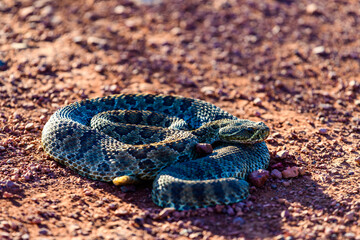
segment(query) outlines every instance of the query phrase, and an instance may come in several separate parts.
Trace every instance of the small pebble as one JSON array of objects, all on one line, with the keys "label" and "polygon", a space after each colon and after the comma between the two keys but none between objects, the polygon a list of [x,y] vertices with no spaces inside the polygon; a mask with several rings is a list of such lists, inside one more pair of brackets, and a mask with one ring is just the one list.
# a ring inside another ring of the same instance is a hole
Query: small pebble
[{"label": "small pebble", "polygon": [[283,186],[287,187],[291,185],[291,181],[284,181],[283,184]]},{"label": "small pebble", "polygon": [[108,205],[109,209],[114,210],[118,208],[118,204],[116,203],[111,203]]},{"label": "small pebble", "polygon": [[356,157],[354,161],[355,161],[356,164],[360,165],[360,156],[359,156],[357,157]]},{"label": "small pebble", "polygon": [[348,232],[344,234],[344,237],[347,239],[355,239],[356,235],[355,234],[351,232]]},{"label": "small pebble", "polygon": [[140,217],[136,217],[134,220],[133,225],[136,227],[142,227],[144,223],[144,218]]},{"label": "small pebble", "polygon": [[158,214],[157,218],[158,216],[158,219],[163,219],[169,217],[167,216],[171,216],[169,215],[175,211],[175,209],[173,208],[165,208]]},{"label": "small pebble", "polygon": [[34,128],[34,123],[29,123],[25,126],[25,130],[29,131],[30,130]]},{"label": "small pebble", "polygon": [[315,54],[320,55],[325,53],[325,47],[323,46],[319,46],[317,47],[316,47],[311,51]]},{"label": "small pebble", "polygon": [[245,224],[245,220],[241,217],[237,216],[239,217],[235,217],[232,222],[233,222],[233,224],[240,226],[244,224]]},{"label": "small pebble", "polygon": [[254,105],[257,106],[261,107],[262,105],[262,100],[259,98],[255,98],[253,101]]},{"label": "small pebble", "polygon": [[288,167],[284,170],[282,172],[282,177],[285,178],[294,178],[298,176],[299,174],[299,172],[298,167],[294,166],[295,167]]},{"label": "small pebble", "polygon": [[222,211],[224,208],[224,206],[222,205],[216,205],[215,207],[215,211],[218,213],[222,213]]},{"label": "small pebble", "polygon": [[12,43],[11,46],[13,49],[20,50],[27,49],[28,47],[26,43]]},{"label": "small pebble", "polygon": [[235,215],[234,209],[232,207],[228,206],[227,210],[227,214],[231,216]]},{"label": "small pebble", "polygon": [[74,43],[78,44],[82,43],[83,39],[83,37],[81,36],[74,36],[76,37],[72,37],[74,38],[72,39]]},{"label": "small pebble", "polygon": [[35,7],[31,6],[23,8],[19,11],[19,15],[23,18],[25,18],[33,14],[35,10]]},{"label": "small pebble", "polygon": [[272,165],[271,164],[271,168],[276,169],[280,169],[284,167],[282,163],[280,162],[277,163]]},{"label": "small pebble", "polygon": [[280,215],[282,218],[288,218],[290,215],[288,211],[287,210],[283,210]]},{"label": "small pebble", "polygon": [[326,135],[328,133],[328,129],[325,128],[321,128],[318,130],[319,134],[324,135]]},{"label": "small pebble", "polygon": [[324,110],[330,110],[334,107],[330,104],[325,104],[321,103],[320,105],[319,103],[319,108],[323,109]]},{"label": "small pebble", "polygon": [[7,63],[4,61],[0,60],[0,71],[3,71],[7,69]]},{"label": "small pebble", "polygon": [[122,5],[119,5],[114,8],[114,13],[117,14],[123,14],[125,12],[126,8]]},{"label": "small pebble", "polygon": [[121,209],[117,209],[114,213],[115,215],[119,217],[120,216],[124,216],[128,214],[129,212],[127,210]]},{"label": "small pebble", "polygon": [[39,234],[42,235],[50,235],[50,233],[48,229],[44,228],[40,228],[39,230]]},{"label": "small pebble", "polygon": [[54,10],[52,6],[46,6],[41,10],[40,15],[44,17],[51,16],[53,14]]},{"label": "small pebble", "polygon": [[284,159],[288,157],[289,155],[289,151],[287,150],[282,150],[276,153],[276,158]]},{"label": "small pebble", "polygon": [[260,187],[264,185],[270,174],[269,175],[269,171],[261,169],[258,170],[253,172],[249,174],[249,175],[248,179],[250,183],[257,187]]},{"label": "small pebble", "polygon": [[306,174],[306,169],[303,167],[299,167],[298,170],[300,175],[302,176]]},{"label": "small pebble", "polygon": [[100,38],[91,36],[89,38],[88,36],[87,43],[90,45],[105,45],[107,44],[107,40],[105,39]]},{"label": "small pebble", "polygon": [[316,4],[314,3],[312,3],[306,6],[306,13],[310,14],[311,15],[317,12],[318,8]]},{"label": "small pebble", "polygon": [[209,96],[213,96],[215,95],[215,91],[216,91],[215,87],[211,86],[204,86],[206,87],[202,87],[200,90],[204,95]]},{"label": "small pebble", "polygon": [[347,220],[352,221],[355,219],[356,213],[353,211],[349,211],[351,212],[347,212],[344,216]]},{"label": "small pebble", "polygon": [[271,171],[271,176],[274,178],[278,179],[282,179],[282,174],[279,170],[275,169]]},{"label": "small pebble", "polygon": [[96,65],[94,69],[96,72],[102,73],[105,69],[106,68],[102,65]]}]

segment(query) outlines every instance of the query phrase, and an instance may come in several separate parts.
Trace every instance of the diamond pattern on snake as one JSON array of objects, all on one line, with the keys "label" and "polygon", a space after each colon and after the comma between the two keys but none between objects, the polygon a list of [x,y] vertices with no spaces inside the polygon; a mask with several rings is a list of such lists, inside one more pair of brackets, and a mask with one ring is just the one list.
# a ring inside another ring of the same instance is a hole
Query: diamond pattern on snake
[{"label": "diamond pattern on snake", "polygon": [[[170,207],[179,210],[202,208],[219,204],[228,204],[242,201],[248,196],[249,188],[246,178],[250,172],[268,167],[270,156],[264,141],[269,134],[269,128],[263,123],[240,119],[205,101],[177,96],[142,94],[121,94],[75,102],[56,111],[45,125],[42,134],[42,145],[45,151],[58,162],[89,178],[121,185],[140,183],[144,180],[153,180],[152,199],[154,203],[162,207]],[[214,148],[213,152],[206,156],[200,156],[195,150],[198,143],[212,144]]]}]

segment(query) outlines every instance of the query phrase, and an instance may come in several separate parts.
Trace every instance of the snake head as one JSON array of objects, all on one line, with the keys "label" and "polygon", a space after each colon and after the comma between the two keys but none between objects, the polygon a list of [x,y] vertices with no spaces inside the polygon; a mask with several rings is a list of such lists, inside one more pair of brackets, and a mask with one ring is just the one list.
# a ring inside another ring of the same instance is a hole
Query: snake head
[{"label": "snake head", "polygon": [[263,141],[269,136],[270,130],[263,122],[254,122],[247,120],[229,120],[223,123],[225,124],[219,129],[219,135],[221,140],[226,142],[245,143],[251,144]]}]

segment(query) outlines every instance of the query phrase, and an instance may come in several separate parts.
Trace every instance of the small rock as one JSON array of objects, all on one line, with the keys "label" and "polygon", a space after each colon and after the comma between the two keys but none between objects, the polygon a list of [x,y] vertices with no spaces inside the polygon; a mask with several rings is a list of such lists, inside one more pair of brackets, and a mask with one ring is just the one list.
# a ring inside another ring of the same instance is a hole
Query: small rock
[{"label": "small rock", "polygon": [[257,187],[260,187],[264,185],[270,174],[269,175],[269,171],[261,169],[258,170],[253,172],[249,174],[249,178],[248,179],[250,183]]},{"label": "small rock", "polygon": [[261,107],[262,105],[262,100],[259,98],[255,98],[253,101],[254,105],[257,106]]},{"label": "small rock", "polygon": [[271,176],[274,178],[278,179],[282,179],[282,174],[279,170],[275,169],[271,171]]},{"label": "small rock", "polygon": [[291,181],[285,181],[281,184],[283,184],[283,186],[287,187],[291,185]]},{"label": "small rock", "polygon": [[144,222],[144,218],[140,217],[136,217],[134,220],[133,224],[135,227],[139,227],[143,226]]},{"label": "small rock", "polygon": [[344,237],[347,239],[355,239],[356,235],[355,234],[351,232],[348,232],[344,234]]},{"label": "small rock", "polygon": [[282,218],[288,218],[290,215],[288,211],[287,210],[283,210],[280,215]]},{"label": "small rock", "polygon": [[232,207],[228,206],[227,210],[227,214],[231,216],[235,215],[234,209]]},{"label": "small rock", "polygon": [[30,130],[34,128],[34,123],[29,123],[25,126],[25,130],[29,131]]},{"label": "small rock", "polygon": [[104,71],[105,69],[106,68],[102,65],[96,65],[94,69],[95,71],[100,73]]},{"label": "small rock", "polygon": [[324,135],[326,135],[328,133],[328,129],[325,128],[321,128],[318,130],[319,134]]},{"label": "small rock", "polygon": [[212,153],[213,152],[213,148],[211,144],[205,143],[198,143],[196,146],[196,152],[201,155],[207,155]]},{"label": "small rock", "polygon": [[354,161],[359,165],[360,165],[360,156],[356,157]]},{"label": "small rock", "polygon": [[100,38],[92,36],[91,36],[87,39],[87,43],[91,45],[105,45],[107,44],[107,40],[105,39]]},{"label": "small rock", "polygon": [[314,3],[312,3],[306,6],[306,13],[311,14],[311,15],[317,12],[318,10],[318,8],[316,4]]},{"label": "small rock", "polygon": [[322,103],[323,104],[319,104],[319,108],[323,109],[324,110],[330,110],[334,107],[330,104]]},{"label": "small rock", "polygon": [[52,6],[46,6],[41,10],[40,15],[44,17],[45,17],[49,16],[53,14],[54,10]]},{"label": "small rock", "polygon": [[158,216],[158,219],[162,219],[167,218],[170,214],[174,212],[176,210],[173,208],[165,208],[158,214],[157,218]]},{"label": "small rock", "polygon": [[255,111],[254,114],[254,116],[259,117],[261,117],[261,113],[259,111]]},{"label": "small rock", "polygon": [[11,48],[18,50],[20,50],[27,49],[28,47],[26,43],[12,43],[11,46]]},{"label": "small rock", "polygon": [[245,224],[245,220],[241,217],[235,217],[232,222],[234,222],[232,223],[239,226]]},{"label": "small rock", "polygon": [[271,164],[271,168],[274,169],[280,169],[284,167],[282,163],[280,162],[272,165]]},{"label": "small rock", "polygon": [[110,203],[108,207],[110,208],[108,209],[114,210],[118,208],[118,204],[114,203]]},{"label": "small rock", "polygon": [[114,8],[114,13],[117,14],[123,14],[125,12],[126,8],[122,5],[119,5]]},{"label": "small rock", "polygon": [[21,235],[21,239],[23,240],[27,240],[30,239],[30,235],[28,233],[24,233],[26,234]]},{"label": "small rock", "polygon": [[329,79],[334,80],[336,80],[337,76],[336,72],[332,71],[331,70],[328,74]]},{"label": "small rock", "polygon": [[199,238],[202,234],[202,232],[194,232],[196,233],[191,233],[189,236],[190,239],[199,239]]},{"label": "small rock", "polygon": [[11,239],[11,235],[9,233],[5,232],[0,232],[0,239]]},{"label": "small rock", "polygon": [[72,37],[74,38],[72,39],[74,43],[79,44],[83,42],[83,37],[81,36],[74,36],[76,37]]},{"label": "small rock", "polygon": [[347,220],[352,221],[355,219],[356,213],[353,211],[349,211],[351,212],[347,212],[344,216]]},{"label": "small rock", "polygon": [[39,234],[42,235],[50,235],[50,233],[48,229],[44,228],[40,228],[39,230]]},{"label": "small rock", "polygon": [[355,100],[354,102],[356,106],[360,106],[360,100]]},{"label": "small rock", "polygon": [[224,205],[216,205],[215,207],[215,211],[218,213],[222,213],[223,208],[224,210]]},{"label": "small rock", "polygon": [[299,171],[298,167],[294,166],[295,167],[289,167],[282,171],[282,177],[285,178],[294,178],[298,176],[299,175]]},{"label": "small rock", "polygon": [[0,60],[0,71],[3,71],[7,69],[7,63],[4,61]]},{"label": "small rock", "polygon": [[209,96],[213,96],[215,95],[215,91],[216,91],[215,87],[211,86],[204,86],[206,87],[202,87],[200,90],[204,95]]},{"label": "small rock", "polygon": [[19,11],[19,15],[23,18],[25,18],[33,14],[34,13],[35,7],[31,6],[23,8]]},{"label": "small rock", "polygon": [[300,175],[302,175],[302,176],[306,174],[306,169],[303,167],[299,167],[298,170]]},{"label": "small rock", "polygon": [[34,144],[30,144],[26,146],[25,150],[29,150],[35,147],[35,145]]},{"label": "small rock", "polygon": [[325,47],[323,46],[319,46],[317,47],[316,47],[311,51],[315,54],[320,55],[325,53]]},{"label": "small rock", "polygon": [[276,158],[284,159],[288,157],[289,155],[289,151],[287,150],[282,150],[276,153]]},{"label": "small rock", "polygon": [[119,217],[120,216],[124,216],[128,214],[129,212],[127,210],[121,209],[117,209],[114,213],[115,215]]},{"label": "small rock", "polygon": [[177,27],[175,27],[171,29],[170,32],[170,33],[174,35],[179,36],[183,33],[182,32],[181,28]]}]

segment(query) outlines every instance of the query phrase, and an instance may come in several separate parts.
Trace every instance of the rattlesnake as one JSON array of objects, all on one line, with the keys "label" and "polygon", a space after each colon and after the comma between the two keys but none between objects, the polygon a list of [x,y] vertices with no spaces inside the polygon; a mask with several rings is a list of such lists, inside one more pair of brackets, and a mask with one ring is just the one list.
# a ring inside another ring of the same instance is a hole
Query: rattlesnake
[{"label": "rattlesnake", "polygon": [[[45,151],[57,161],[68,166],[80,174],[95,180],[99,180],[121,185],[136,183],[142,180],[154,180],[152,194],[153,202],[162,207],[171,207],[179,210],[203,207],[219,204],[227,204],[241,201],[248,196],[248,183],[244,180],[250,172],[267,167],[269,160],[269,153],[264,141],[269,133],[269,128],[261,122],[257,123],[247,120],[241,120],[210,103],[196,99],[174,96],[143,94],[123,94],[86,100],[73,103],[60,109],[53,114],[43,128],[42,137],[42,144]],[[213,144],[214,150],[209,156],[200,156],[195,150],[198,143]]]}]

